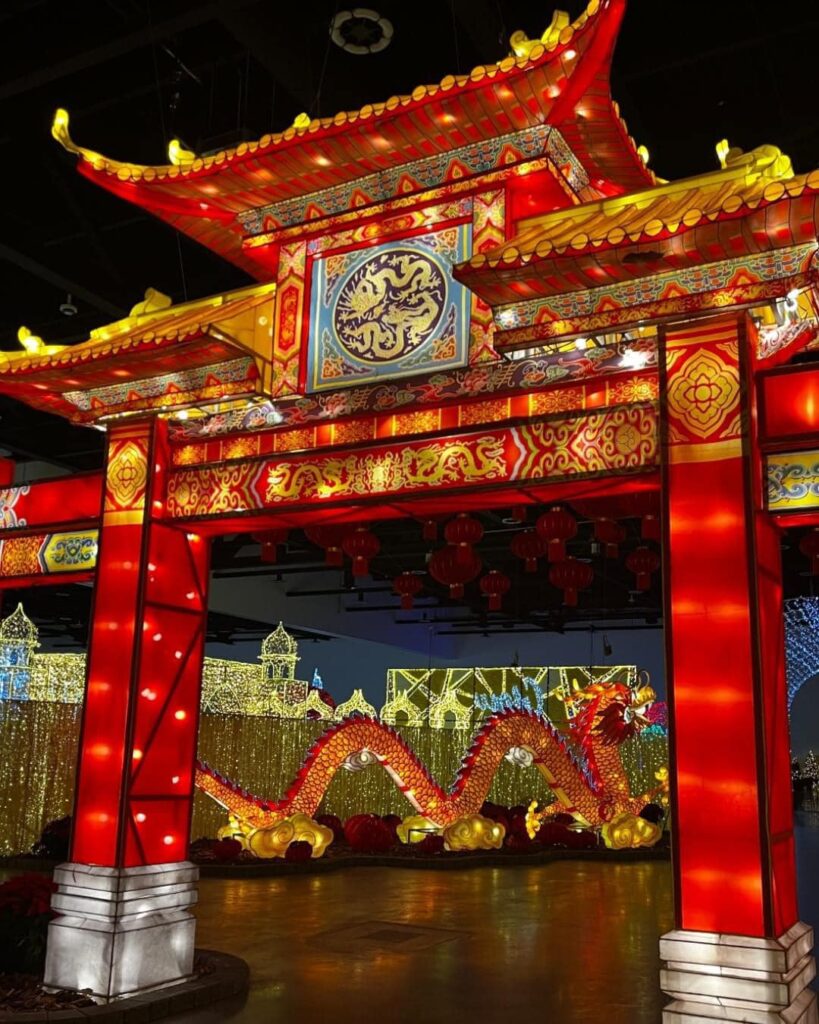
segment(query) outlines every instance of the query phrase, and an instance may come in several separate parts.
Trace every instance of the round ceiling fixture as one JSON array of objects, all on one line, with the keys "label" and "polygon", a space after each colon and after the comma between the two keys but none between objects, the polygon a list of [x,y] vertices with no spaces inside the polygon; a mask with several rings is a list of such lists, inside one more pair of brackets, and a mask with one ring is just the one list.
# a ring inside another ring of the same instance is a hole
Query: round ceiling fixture
[{"label": "round ceiling fixture", "polygon": [[361,8],[337,12],[330,25],[330,32],[333,42],[348,53],[363,55],[375,53],[385,49],[391,41],[394,30],[391,22],[374,10]]}]

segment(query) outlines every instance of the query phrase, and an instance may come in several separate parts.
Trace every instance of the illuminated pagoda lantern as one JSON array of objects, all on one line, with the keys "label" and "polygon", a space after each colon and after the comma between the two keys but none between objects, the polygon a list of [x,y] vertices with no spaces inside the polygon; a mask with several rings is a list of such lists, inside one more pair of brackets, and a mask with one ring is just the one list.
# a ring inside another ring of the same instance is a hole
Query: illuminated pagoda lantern
[{"label": "illuminated pagoda lantern", "polygon": [[297,641],[284,627],[281,621],[274,631],[269,634],[262,643],[260,658],[265,686],[272,688],[278,701],[285,706],[302,704],[307,698],[310,687],[308,682],[295,678],[296,665],[299,660]]},{"label": "illuminated pagoda lantern", "polygon": [[[186,862],[197,717],[142,695],[156,686],[196,703],[204,651],[210,538],[287,527],[321,527],[328,556],[342,557],[343,525],[355,523],[361,561],[373,546],[361,523],[398,515],[425,521],[449,511],[518,505],[618,504],[646,525],[663,507],[663,580],[675,738],[673,771],[676,929],[662,939],[663,985],[679,1024],[749,1019],[816,1020],[811,929],[798,921],[782,638],[781,532],[819,524],[819,493],[803,484],[819,460],[818,364],[793,359],[819,347],[819,171],[796,174],[787,156],[771,144],[745,152],[722,141],[711,170],[674,183],[658,180],[623,123],[610,91],[611,62],[626,0],[592,0],[575,22],[558,12],[539,40],[516,33],[504,59],[359,109],[316,120],[302,114],[285,131],[202,156],[171,143],[167,163],[149,167],[110,159],[72,140],[67,112],[58,110],[52,130],[86,180],[143,209],[233,263],[256,281],[246,288],[177,305],[151,291],[125,318],[64,349],[25,333],[22,352],[0,354],[0,394],[108,434],[103,471],[11,489],[4,511],[0,573],[22,586],[93,577],[97,593],[90,641],[88,686],[79,756],[71,862],[55,876],[63,900],[104,884],[112,933],[121,937],[122,908],[106,894],[131,889],[133,872],[156,868],[156,885],[173,889],[172,905],[152,896],[142,915],[163,927],[130,932],[132,957],[87,952],[102,933],[97,922],[62,914],[50,926],[47,986],[89,989],[102,1000],[175,981],[192,972],[195,881]],[[282,702],[305,700],[309,686],[295,678],[296,646],[281,625],[264,644],[263,667]],[[81,532],[100,537],[98,562],[75,565],[47,557]],[[722,700],[701,704],[718,655]],[[337,712],[372,713],[358,690]],[[132,746],[118,768],[97,753]],[[467,564],[452,559],[450,588]],[[134,828],[147,796],[152,812]],[[146,607],[157,626],[140,630]],[[86,865],[104,865],[104,883]]]},{"label": "illuminated pagoda lantern", "polygon": [[25,613],[22,604],[18,603],[14,611],[0,623],[0,700],[28,700],[32,669],[32,658],[36,649],[39,645],[37,628]]}]

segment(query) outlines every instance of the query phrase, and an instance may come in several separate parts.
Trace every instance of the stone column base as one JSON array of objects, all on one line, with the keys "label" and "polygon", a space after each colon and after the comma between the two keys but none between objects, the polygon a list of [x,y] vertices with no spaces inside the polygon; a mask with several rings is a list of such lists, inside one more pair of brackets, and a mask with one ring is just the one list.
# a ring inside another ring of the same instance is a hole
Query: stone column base
[{"label": "stone column base", "polygon": [[191,977],[193,966],[195,921],[190,909],[197,899],[198,868],[187,862],[121,869],[67,863],[55,868],[54,879],[59,888],[52,898],[52,908],[61,915],[50,923],[44,981],[46,988],[88,990],[98,1002],[106,1002],[170,985]]},{"label": "stone column base", "polygon": [[813,929],[800,921],[778,939],[771,939],[679,930],[668,933],[660,939],[660,956],[666,963],[661,972],[661,989],[675,1000],[664,1009],[663,1024],[712,1024],[717,1021],[751,1024],[819,1024],[816,993],[807,988],[817,974],[813,955]]}]

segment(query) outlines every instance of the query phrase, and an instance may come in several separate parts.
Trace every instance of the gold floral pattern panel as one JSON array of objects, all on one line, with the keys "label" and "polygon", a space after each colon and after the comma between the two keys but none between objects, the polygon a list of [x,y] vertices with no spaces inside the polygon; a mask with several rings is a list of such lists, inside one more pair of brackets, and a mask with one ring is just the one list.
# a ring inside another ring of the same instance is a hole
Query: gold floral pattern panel
[{"label": "gold floral pattern panel", "polygon": [[131,512],[142,510],[144,506],[147,476],[148,446],[146,428],[117,430],[110,438],[107,464],[104,513]]},{"label": "gold floral pattern panel", "polygon": [[736,320],[732,317],[718,322],[710,322],[667,332],[665,344],[666,377],[665,396],[668,420],[668,456],[670,461],[709,461],[737,455],[741,450],[741,398],[738,329]]},{"label": "gold floral pattern panel", "polygon": [[657,463],[657,411],[652,403],[641,405],[479,431],[432,439],[394,442],[351,451],[249,460],[221,465],[179,469],[169,475],[166,508],[172,518],[208,517],[227,513],[305,505],[330,500],[365,500],[491,485],[564,478],[592,474],[613,474],[653,468]]}]

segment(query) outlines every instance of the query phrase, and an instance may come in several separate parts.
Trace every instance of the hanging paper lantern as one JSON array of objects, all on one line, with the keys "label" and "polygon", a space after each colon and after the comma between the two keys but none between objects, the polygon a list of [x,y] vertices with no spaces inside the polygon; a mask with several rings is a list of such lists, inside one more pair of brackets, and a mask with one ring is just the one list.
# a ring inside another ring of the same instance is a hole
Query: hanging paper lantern
[{"label": "hanging paper lantern", "polygon": [[428,517],[422,520],[422,539],[426,541],[436,541],[438,538],[438,522],[437,518],[432,517]]},{"label": "hanging paper lantern", "polygon": [[342,544],[344,535],[342,527],[335,525],[322,525],[320,526],[312,526],[305,529],[305,535],[309,541],[325,550],[325,565],[339,567],[343,566],[343,555]]},{"label": "hanging paper lantern", "polygon": [[659,543],[661,540],[661,524],[659,515],[652,513],[647,513],[642,517],[641,524],[641,538],[644,540],[651,540]]},{"label": "hanging paper lantern", "polygon": [[253,539],[261,545],[261,561],[270,564],[276,563],[278,555],[277,548],[281,545],[285,544],[289,535],[289,530],[279,528],[256,533],[252,535]]},{"label": "hanging paper lantern", "polygon": [[594,527],[594,534],[596,539],[604,545],[604,554],[606,558],[615,559],[619,557],[619,545],[626,539],[626,531],[624,527],[614,520],[606,518],[596,520]]},{"label": "hanging paper lantern", "polygon": [[354,579],[369,575],[369,561],[379,553],[381,545],[377,536],[371,532],[367,526],[359,526],[345,536],[342,542],[343,551],[352,559],[352,572]]},{"label": "hanging paper lantern", "polygon": [[814,575],[819,575],[819,528],[814,528],[803,536],[799,543],[799,549],[801,553],[810,559],[811,565],[811,573]]},{"label": "hanging paper lantern", "polygon": [[479,521],[466,513],[459,513],[456,517],[448,522],[444,529],[444,535],[448,544],[456,547],[459,560],[468,565],[472,555],[472,547],[480,541],[483,536],[483,527]]},{"label": "hanging paper lantern", "polygon": [[459,549],[452,545],[448,545],[433,552],[428,565],[430,575],[438,582],[449,587],[450,598],[459,599],[464,596],[464,585],[477,577],[482,567],[481,560],[471,547],[468,548],[467,561],[462,560]]},{"label": "hanging paper lantern", "polygon": [[549,569],[549,579],[550,583],[564,592],[564,603],[568,606],[576,606],[578,599],[578,591],[590,586],[594,578],[594,572],[591,565],[570,556],[562,560],[553,563]]},{"label": "hanging paper lantern", "polygon": [[488,607],[490,611],[500,611],[502,603],[502,597],[509,591],[511,584],[509,577],[502,572],[493,569],[481,578],[479,585],[483,594],[488,597]]},{"label": "hanging paper lantern", "polygon": [[533,528],[521,532],[515,535],[510,545],[512,553],[517,557],[524,561],[525,572],[531,573],[536,572],[539,558],[545,557],[546,551],[546,543]]},{"label": "hanging paper lantern", "polygon": [[541,539],[547,543],[547,556],[550,563],[562,560],[566,557],[565,542],[575,536],[577,532],[577,521],[571,513],[560,507],[553,507],[541,515],[536,522],[536,530]]},{"label": "hanging paper lantern", "polygon": [[393,589],[401,598],[401,606],[402,610],[412,610],[414,599],[423,589],[423,584],[419,576],[411,572],[406,571],[397,576],[393,581]]},{"label": "hanging paper lantern", "polygon": [[651,575],[660,568],[660,555],[653,549],[641,545],[628,554],[625,561],[626,566],[636,577],[636,590],[647,591],[651,585]]}]

